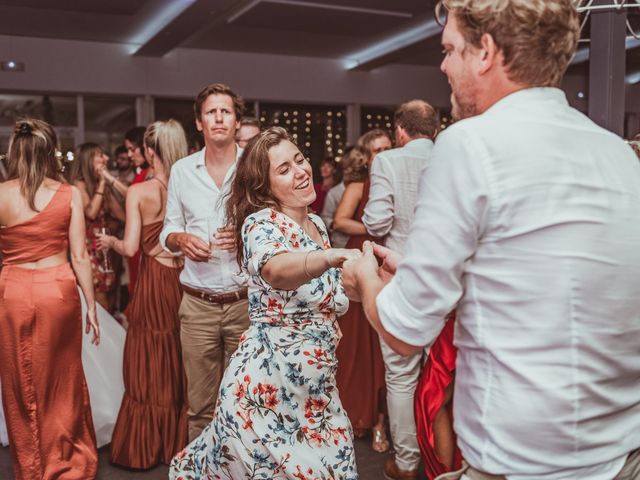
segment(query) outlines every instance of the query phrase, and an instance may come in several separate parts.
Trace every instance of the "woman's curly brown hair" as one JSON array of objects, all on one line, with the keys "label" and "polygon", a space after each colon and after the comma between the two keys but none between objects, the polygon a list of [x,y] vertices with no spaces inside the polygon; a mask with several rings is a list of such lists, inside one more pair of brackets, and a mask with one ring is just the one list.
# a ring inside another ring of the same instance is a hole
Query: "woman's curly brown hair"
[{"label": "woman's curly brown hair", "polygon": [[280,209],[280,205],[271,192],[269,176],[270,165],[269,150],[284,141],[290,141],[294,143],[292,139],[285,129],[280,127],[271,127],[252,139],[246,147],[236,167],[236,171],[230,192],[226,200],[226,223],[233,228],[237,247],[237,262],[242,265],[244,254],[242,239],[242,226],[246,218],[261,209],[268,208]]},{"label": "woman's curly brown hair", "polygon": [[369,162],[369,152],[365,147],[355,146],[341,159],[341,164],[343,171],[343,180],[346,185],[353,182],[364,182],[367,178],[369,174],[369,170],[368,166]]}]

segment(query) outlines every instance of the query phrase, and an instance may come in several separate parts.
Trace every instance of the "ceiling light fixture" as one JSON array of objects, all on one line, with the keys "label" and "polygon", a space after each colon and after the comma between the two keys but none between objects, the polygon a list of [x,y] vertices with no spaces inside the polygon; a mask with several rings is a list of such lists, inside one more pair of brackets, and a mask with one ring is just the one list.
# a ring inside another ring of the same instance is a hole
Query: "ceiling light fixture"
[{"label": "ceiling light fixture", "polygon": [[195,0],[164,0],[153,14],[153,16],[143,22],[144,27],[131,37],[128,43],[135,44],[135,49],[133,53],[138,51],[140,47],[144,45],[159,33],[188,8],[197,1]]},{"label": "ceiling light fixture", "polygon": [[441,32],[442,28],[434,19],[429,19],[390,36],[359,51],[346,56],[343,60],[346,69],[351,70],[356,69],[394,52],[419,42],[437,35]]},{"label": "ceiling light fixture", "polygon": [[625,83],[630,85],[634,85],[640,82],[640,71],[636,71],[625,76]]},{"label": "ceiling light fixture", "polygon": [[3,61],[0,63],[0,67],[2,71],[13,72],[24,72],[25,68],[25,66],[24,62],[18,62],[13,60],[9,60],[7,61]]}]

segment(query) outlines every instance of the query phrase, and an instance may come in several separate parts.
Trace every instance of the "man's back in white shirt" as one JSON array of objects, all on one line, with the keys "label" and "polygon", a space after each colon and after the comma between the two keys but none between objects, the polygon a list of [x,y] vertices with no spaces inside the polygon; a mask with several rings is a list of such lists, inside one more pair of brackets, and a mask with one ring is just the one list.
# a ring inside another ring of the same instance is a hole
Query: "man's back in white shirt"
[{"label": "man's back in white shirt", "polygon": [[640,446],[640,203],[640,166],[630,147],[569,106],[560,89],[525,89],[502,99],[482,115],[457,123],[440,135],[429,164],[422,176],[418,205],[403,260],[393,281],[378,295],[377,304],[384,330],[411,345],[430,344],[440,331],[446,314],[459,301],[455,344],[459,347],[454,402],[455,427],[464,458],[473,466],[486,472],[505,474],[510,480],[584,478],[610,480],[621,467],[627,454]]},{"label": "man's back in white shirt", "polygon": [[418,138],[410,141],[402,147],[389,150],[379,153],[374,159],[371,169],[371,183],[368,201],[365,208],[362,220],[369,234],[376,238],[384,237],[385,245],[395,251],[402,253],[412,220],[413,221],[418,192],[418,183],[422,169],[424,168],[433,147],[433,142],[425,138]]}]

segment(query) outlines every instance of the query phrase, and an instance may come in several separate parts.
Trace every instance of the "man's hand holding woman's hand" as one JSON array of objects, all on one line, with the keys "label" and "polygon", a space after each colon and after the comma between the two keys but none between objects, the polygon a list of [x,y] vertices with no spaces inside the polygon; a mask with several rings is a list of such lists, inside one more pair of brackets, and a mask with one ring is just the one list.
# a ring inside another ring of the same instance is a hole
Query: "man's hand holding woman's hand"
[{"label": "man's hand holding woman's hand", "polygon": [[337,268],[342,267],[345,262],[350,260],[359,258],[363,254],[357,249],[336,248],[332,248],[327,251],[328,255],[328,261],[330,267]]},{"label": "man's hand holding woman's hand", "polygon": [[[361,296],[363,284],[368,279],[378,278],[385,284],[389,282],[395,273],[401,257],[398,253],[369,241],[366,241],[363,245],[362,254],[358,257],[350,259],[343,264],[343,270],[342,275],[343,285],[348,296],[352,300],[357,301],[361,301]],[[379,267],[377,258],[382,259],[382,265]]]}]

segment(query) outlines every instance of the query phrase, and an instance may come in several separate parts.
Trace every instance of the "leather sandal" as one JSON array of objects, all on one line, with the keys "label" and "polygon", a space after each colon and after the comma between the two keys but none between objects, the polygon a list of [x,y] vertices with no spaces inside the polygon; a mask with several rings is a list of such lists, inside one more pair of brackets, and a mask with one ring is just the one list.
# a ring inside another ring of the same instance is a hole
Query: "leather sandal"
[{"label": "leather sandal", "polygon": [[376,452],[380,453],[384,453],[388,451],[390,447],[390,443],[386,435],[386,431],[384,429],[378,429],[374,427],[372,430],[372,449]]}]

